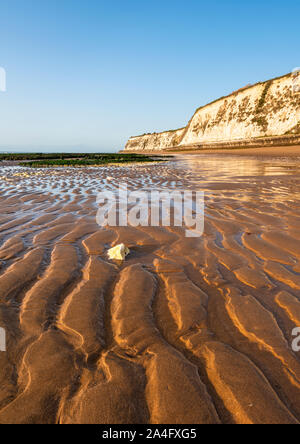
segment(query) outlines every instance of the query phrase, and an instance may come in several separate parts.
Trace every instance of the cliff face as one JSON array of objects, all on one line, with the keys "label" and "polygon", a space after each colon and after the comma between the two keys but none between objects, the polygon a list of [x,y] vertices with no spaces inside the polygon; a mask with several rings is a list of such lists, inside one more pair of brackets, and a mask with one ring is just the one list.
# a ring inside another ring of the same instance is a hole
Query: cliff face
[{"label": "cliff face", "polygon": [[148,151],[159,151],[179,145],[185,131],[185,128],[177,130],[160,133],[148,134],[134,137],[130,138],[126,145],[125,150],[129,150],[133,151],[137,150]]},{"label": "cliff face", "polygon": [[268,137],[300,135],[300,94],[295,91],[295,80],[292,73],[283,77],[254,85],[235,92],[228,97],[222,98],[197,110],[185,129],[135,137],[128,140],[125,150],[162,150],[174,147],[181,148],[189,146],[203,146],[216,143],[223,143]]}]

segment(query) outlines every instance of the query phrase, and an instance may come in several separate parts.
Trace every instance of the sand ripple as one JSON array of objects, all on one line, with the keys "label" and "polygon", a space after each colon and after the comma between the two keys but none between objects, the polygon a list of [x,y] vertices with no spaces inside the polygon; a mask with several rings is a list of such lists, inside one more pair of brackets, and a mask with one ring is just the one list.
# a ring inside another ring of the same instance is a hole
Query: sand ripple
[{"label": "sand ripple", "polygon": [[[176,162],[148,166],[42,170],[23,170],[11,167],[0,167],[0,326],[7,330],[7,352],[0,354],[0,423],[175,423],[180,424],[253,423],[292,424],[300,421],[300,356],[291,350],[292,330],[300,325],[300,178],[300,161],[259,159],[186,156]],[[180,228],[99,228],[96,222],[96,194],[104,188],[114,191],[121,181],[126,181],[130,189],[183,189],[204,190],[206,194],[205,236],[198,239],[187,239]],[[108,263],[106,249],[124,241],[132,251],[124,264]]]}]

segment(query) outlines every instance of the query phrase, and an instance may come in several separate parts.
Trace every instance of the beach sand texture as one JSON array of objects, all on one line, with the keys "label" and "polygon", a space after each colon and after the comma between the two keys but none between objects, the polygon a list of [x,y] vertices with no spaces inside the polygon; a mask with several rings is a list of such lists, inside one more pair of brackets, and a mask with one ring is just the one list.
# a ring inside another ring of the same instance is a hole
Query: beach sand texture
[{"label": "beach sand texture", "polygon": [[[15,423],[182,424],[295,424],[300,420],[300,354],[292,351],[292,330],[300,324],[300,159],[276,158],[256,158],[212,154],[197,156],[183,155],[170,162],[145,166],[39,170],[0,166],[0,326],[7,332],[7,352],[0,352],[0,424]],[[96,222],[96,194],[104,188],[114,190],[122,182],[127,182],[129,189],[142,190],[160,189],[205,191],[205,232],[201,238],[186,239],[184,229],[168,227],[112,227],[100,229]],[[107,259],[106,250],[120,243],[126,244],[131,252],[124,263],[113,263]]]}]

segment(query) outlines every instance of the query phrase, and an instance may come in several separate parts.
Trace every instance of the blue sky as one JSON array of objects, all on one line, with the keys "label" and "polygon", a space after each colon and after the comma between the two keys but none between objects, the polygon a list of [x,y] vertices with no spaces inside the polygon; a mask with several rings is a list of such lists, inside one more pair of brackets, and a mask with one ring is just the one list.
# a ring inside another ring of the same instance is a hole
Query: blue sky
[{"label": "blue sky", "polygon": [[108,1],[96,0],[2,0],[0,6],[0,65],[7,71],[7,93],[0,93],[0,150],[11,149],[105,151],[115,151],[122,148],[130,135],[181,127],[187,123],[196,108],[245,85],[284,74],[300,65],[299,33],[300,0],[264,0],[260,1],[216,0],[209,1],[195,0]]}]

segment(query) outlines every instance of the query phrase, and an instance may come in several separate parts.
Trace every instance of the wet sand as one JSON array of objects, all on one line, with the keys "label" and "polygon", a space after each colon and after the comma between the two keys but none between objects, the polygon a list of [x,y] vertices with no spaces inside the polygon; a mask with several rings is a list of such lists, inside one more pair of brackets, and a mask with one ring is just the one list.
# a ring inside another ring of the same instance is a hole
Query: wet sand
[{"label": "wet sand", "polygon": [[[0,165],[0,326],[7,331],[7,352],[0,352],[0,423],[6,423],[191,424],[295,424],[300,420],[300,354],[292,351],[292,330],[300,324],[300,160],[288,158],[257,159],[252,157],[214,155],[181,156],[168,163],[144,166],[41,170],[32,170]],[[204,235],[198,239],[187,239],[182,228],[100,228],[96,223],[96,194],[104,188],[114,191],[120,182],[127,182],[129,189],[142,190],[161,189],[204,190],[206,203]],[[124,263],[108,262],[106,250],[123,241],[132,251]]]},{"label": "wet sand", "polygon": [[[285,158],[289,157],[296,158],[300,158],[300,146],[295,145],[293,146],[275,146],[263,147],[251,148],[247,147],[241,148],[232,148],[208,149],[204,148],[198,149],[189,149],[187,148],[181,151],[177,150],[174,151],[170,150],[163,152],[157,151],[147,152],[149,151],[143,153],[148,154],[156,154],[158,153],[163,156],[166,155],[171,155],[173,154],[181,156],[182,155],[205,155],[209,154],[213,155],[220,154],[227,156],[247,156],[245,157],[253,156],[258,158],[275,157],[281,157]],[[140,153],[142,151],[136,151]]]},{"label": "wet sand", "polygon": [[219,153],[217,154],[238,155],[245,156],[266,157],[296,157],[300,158],[300,146],[288,146],[282,147],[267,147],[251,148],[235,149],[231,149],[221,150],[223,149],[215,150],[204,150],[204,154],[214,154]]}]

